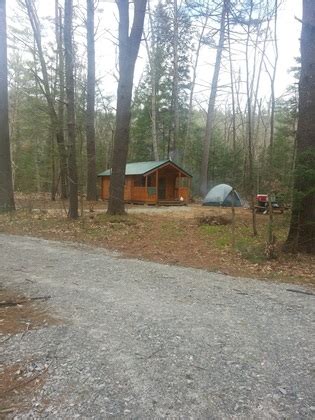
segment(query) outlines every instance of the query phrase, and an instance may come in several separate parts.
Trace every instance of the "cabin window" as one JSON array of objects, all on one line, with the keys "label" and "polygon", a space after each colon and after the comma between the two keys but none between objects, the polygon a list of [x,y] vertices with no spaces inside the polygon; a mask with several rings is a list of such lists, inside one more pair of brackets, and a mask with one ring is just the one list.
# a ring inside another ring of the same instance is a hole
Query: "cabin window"
[{"label": "cabin window", "polygon": [[150,187],[155,186],[155,177],[154,179],[152,175],[150,175],[149,177],[148,175],[147,186]]},{"label": "cabin window", "polygon": [[[134,186],[137,187],[145,187],[146,185],[146,177],[142,176],[138,176],[134,177]],[[147,178],[147,187],[150,187],[155,186],[155,176],[149,175]]]},{"label": "cabin window", "polygon": [[134,179],[134,186],[137,187],[144,187],[145,185],[145,178],[142,176],[136,176]]}]

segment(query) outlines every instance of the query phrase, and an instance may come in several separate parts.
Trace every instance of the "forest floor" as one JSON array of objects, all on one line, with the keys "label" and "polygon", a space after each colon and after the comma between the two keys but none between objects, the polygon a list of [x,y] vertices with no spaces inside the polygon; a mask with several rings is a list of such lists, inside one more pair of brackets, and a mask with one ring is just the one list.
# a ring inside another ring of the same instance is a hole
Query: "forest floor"
[{"label": "forest floor", "polygon": [[127,216],[116,217],[105,215],[106,204],[102,202],[92,203],[82,202],[83,217],[76,221],[72,221],[67,218],[67,203],[60,201],[51,202],[48,197],[35,195],[17,195],[17,211],[12,214],[0,214],[0,232],[13,234],[34,236],[52,239],[78,242],[118,251],[123,255],[150,261],[203,269],[230,275],[306,284],[314,286],[315,258],[311,256],[298,254],[286,254],[281,251],[281,247],[286,237],[290,213],[274,214],[274,231],[276,239],[276,259],[268,260],[266,256],[266,243],[268,223],[268,215],[257,214],[258,237],[252,235],[251,213],[249,209],[236,209],[235,246],[232,245],[231,209],[204,207],[198,204],[180,207],[154,207],[134,205],[127,205]]}]

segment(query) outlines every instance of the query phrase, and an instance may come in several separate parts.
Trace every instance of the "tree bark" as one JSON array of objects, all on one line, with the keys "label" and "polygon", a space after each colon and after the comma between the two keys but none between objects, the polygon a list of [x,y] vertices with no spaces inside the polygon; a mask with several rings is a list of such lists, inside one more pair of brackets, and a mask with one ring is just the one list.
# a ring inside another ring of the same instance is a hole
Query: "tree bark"
[{"label": "tree bark", "polygon": [[142,34],[147,0],[137,0],[134,5],[134,15],[132,27],[129,36],[129,5],[128,0],[117,0],[117,4],[119,12],[119,78],[117,96],[116,121],[116,128],[114,140],[114,145],[112,167],[112,171],[110,183],[110,195],[108,209],[108,214],[125,214],[124,197],[124,183],[129,141],[129,137],[131,113],[131,103],[135,63],[137,58]]},{"label": "tree bark", "polygon": [[68,138],[68,169],[69,179],[68,177],[69,185],[69,210],[68,214],[69,218],[75,219],[78,218],[78,183],[76,159],[76,137],[74,97],[74,68],[73,45],[72,36],[73,4],[73,0],[65,0],[64,13],[64,36],[65,58],[66,89],[67,103],[67,116]]},{"label": "tree bark", "polygon": [[151,51],[147,38],[145,38],[146,42],[147,53],[150,67],[151,79],[151,119],[152,127],[151,126],[152,137],[153,155],[155,161],[159,161],[158,133],[157,130],[157,92],[156,61],[156,42],[153,25],[151,12],[150,7],[150,0],[148,3],[148,11],[150,28],[151,36]]},{"label": "tree bark", "polygon": [[208,107],[206,126],[203,149],[201,168],[200,187],[200,191],[201,195],[205,195],[208,190],[208,178],[209,156],[211,144],[212,136],[213,123],[215,110],[215,105],[218,83],[220,69],[221,65],[221,61],[224,45],[225,37],[225,33],[226,15],[228,8],[229,0],[224,0],[222,8],[221,18],[220,25],[220,35],[219,42],[217,48],[216,58],[214,71],[212,79],[212,82]]},{"label": "tree bark", "polygon": [[151,111],[152,131],[152,135],[153,153],[155,161],[159,161],[158,137],[157,132],[157,105],[156,84],[156,80],[155,69],[153,69],[151,74],[152,80],[151,85],[152,83],[151,90]]},{"label": "tree bark", "polygon": [[297,146],[296,153],[296,162],[294,186],[294,196],[290,227],[288,237],[285,246],[286,250],[291,251],[311,253],[315,253],[315,155],[315,43],[315,4],[313,0],[303,0],[303,12],[301,42],[301,72],[299,86],[299,112],[296,142]]},{"label": "tree bark", "polygon": [[59,6],[58,0],[56,0],[56,40],[57,46],[58,64],[57,75],[59,82],[59,100],[57,109],[58,115],[56,124],[57,124],[56,138],[59,152],[60,168],[61,192],[61,198],[65,199],[68,197],[67,180],[67,157],[65,144],[64,131],[64,120],[65,86],[65,77],[63,42],[63,31],[62,14],[62,10]]},{"label": "tree bark", "polygon": [[[256,222],[255,199],[256,194],[255,193],[254,166],[253,168],[254,162],[253,137],[253,124],[252,101],[253,91],[254,73],[251,82],[250,79],[250,72],[249,67],[250,63],[249,52],[249,44],[251,36],[250,30],[251,30],[253,7],[253,1],[251,0],[250,3],[250,9],[249,18],[247,26],[246,51],[246,83],[247,105],[247,130],[248,152],[248,177],[250,193],[251,202],[253,235],[256,236],[258,235]],[[254,70],[255,72],[255,65]]]},{"label": "tree bark", "polygon": [[7,37],[6,14],[6,0],[0,0],[0,211],[10,211],[15,210],[11,162],[10,142],[9,131],[8,100],[8,87],[7,54]]},{"label": "tree bark", "polygon": [[174,27],[173,40],[173,73],[172,96],[172,131],[173,131],[170,154],[169,158],[170,157],[177,158],[177,154],[179,131],[179,112],[178,89],[179,82],[178,65],[178,7],[177,0],[173,0]]},{"label": "tree bark", "polygon": [[96,157],[95,134],[95,49],[94,20],[95,4],[94,0],[87,0],[87,81],[86,126],[86,136],[87,158],[87,201],[97,201],[96,172]]},{"label": "tree bark", "polygon": [[271,259],[275,258],[275,242],[273,230],[273,210],[271,196],[273,192],[272,182],[273,182],[273,172],[274,165],[273,158],[275,123],[275,109],[276,105],[275,88],[275,84],[277,68],[278,60],[278,41],[277,37],[278,11],[278,0],[275,0],[274,30],[273,36],[274,40],[274,44],[275,56],[274,62],[272,70],[272,74],[270,74],[271,96],[270,103],[271,107],[270,114],[270,141],[269,145],[270,149],[269,158],[269,175],[270,179],[269,183],[268,202],[269,207],[268,238],[267,242],[268,244],[267,249],[268,251],[267,256]]},{"label": "tree bark", "polygon": [[[233,152],[235,155],[236,151],[236,115],[235,102],[234,79],[234,73],[232,57],[231,41],[230,20],[230,11],[228,11],[227,18],[227,32],[229,56],[229,73],[231,86],[232,116],[232,142]],[[233,174],[235,177],[236,165],[236,158],[233,162]]]}]

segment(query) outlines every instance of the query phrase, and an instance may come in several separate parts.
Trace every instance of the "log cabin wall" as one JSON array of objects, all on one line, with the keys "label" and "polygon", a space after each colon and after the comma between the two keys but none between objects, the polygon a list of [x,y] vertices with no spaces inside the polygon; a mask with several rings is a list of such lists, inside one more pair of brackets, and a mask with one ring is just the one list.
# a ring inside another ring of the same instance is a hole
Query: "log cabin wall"
[{"label": "log cabin wall", "polygon": [[[105,200],[109,199],[110,181],[110,177],[108,176],[103,176],[101,179],[101,200]],[[125,178],[124,195],[124,199],[129,202],[132,198],[133,181],[132,176],[126,176]]]},{"label": "log cabin wall", "polygon": [[109,195],[110,179],[109,177],[102,177],[101,180],[101,198],[102,200],[106,200],[109,199]]},{"label": "log cabin wall", "polygon": [[133,181],[133,177],[131,176],[127,176],[125,177],[124,194],[124,200],[127,201],[131,201],[132,197]]}]

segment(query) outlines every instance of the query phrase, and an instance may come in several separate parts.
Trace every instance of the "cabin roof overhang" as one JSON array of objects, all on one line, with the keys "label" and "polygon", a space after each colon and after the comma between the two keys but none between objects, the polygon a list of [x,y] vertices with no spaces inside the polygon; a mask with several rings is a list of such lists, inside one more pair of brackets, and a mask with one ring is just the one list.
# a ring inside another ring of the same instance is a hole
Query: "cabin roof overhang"
[{"label": "cabin roof overhang", "polygon": [[[149,176],[157,170],[162,169],[168,166],[171,166],[186,177],[192,178],[192,175],[191,175],[174,162],[170,160],[165,160],[161,161],[140,162],[130,163],[126,164],[126,170],[125,175],[128,176],[137,176],[135,175]],[[111,169],[110,169],[98,174],[98,177],[104,177],[111,176]]]}]

